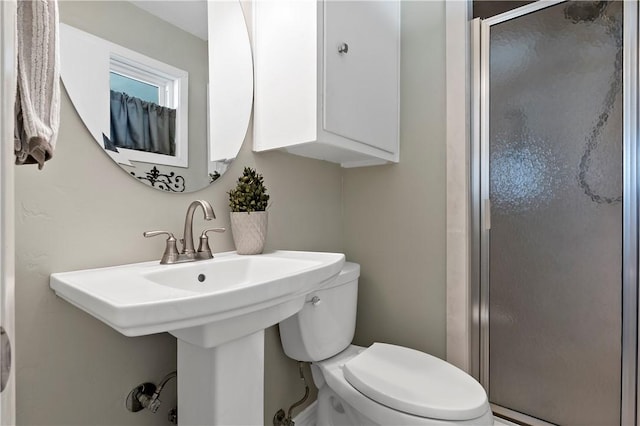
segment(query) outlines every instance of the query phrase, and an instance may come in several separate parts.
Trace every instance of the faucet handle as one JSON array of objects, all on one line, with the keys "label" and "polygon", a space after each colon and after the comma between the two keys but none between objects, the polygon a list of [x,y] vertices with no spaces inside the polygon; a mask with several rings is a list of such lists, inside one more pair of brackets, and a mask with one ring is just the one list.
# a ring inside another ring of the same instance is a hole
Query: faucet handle
[{"label": "faucet handle", "polygon": [[216,232],[221,233],[227,230],[224,228],[214,228],[208,229],[203,231],[199,239],[200,239],[198,250],[198,257],[202,259],[207,259],[214,258],[208,242],[208,238],[207,233],[210,232]]},{"label": "faucet handle", "polygon": [[143,234],[144,237],[152,237],[165,234],[168,235],[169,240],[170,239],[175,239],[174,235],[170,232],[166,231],[154,230],[156,231],[144,231]]},{"label": "faucet handle", "polygon": [[213,229],[208,229],[203,231],[201,235],[201,237],[207,237],[207,235],[205,235],[209,232],[213,232],[222,233],[226,231],[226,229],[224,228],[211,228]]},{"label": "faucet handle", "polygon": [[165,234],[168,235],[166,242],[165,250],[159,264],[169,264],[176,263],[179,253],[177,248],[176,239],[172,233],[167,231],[157,231],[147,231],[143,232],[143,236],[147,238]]}]

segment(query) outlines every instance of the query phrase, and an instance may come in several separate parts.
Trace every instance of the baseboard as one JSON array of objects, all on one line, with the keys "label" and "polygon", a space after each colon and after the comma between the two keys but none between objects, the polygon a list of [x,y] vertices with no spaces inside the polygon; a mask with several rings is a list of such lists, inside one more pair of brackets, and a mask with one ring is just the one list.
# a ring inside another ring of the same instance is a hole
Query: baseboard
[{"label": "baseboard", "polygon": [[316,416],[317,401],[315,401],[307,407],[292,419],[294,420],[296,426],[316,426],[316,422],[317,414]]}]

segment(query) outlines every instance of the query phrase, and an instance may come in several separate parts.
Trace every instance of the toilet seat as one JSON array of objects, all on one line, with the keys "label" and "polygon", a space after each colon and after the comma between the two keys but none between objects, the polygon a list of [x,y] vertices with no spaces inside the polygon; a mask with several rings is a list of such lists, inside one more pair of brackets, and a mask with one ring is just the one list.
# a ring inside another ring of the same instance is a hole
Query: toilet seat
[{"label": "toilet seat", "polygon": [[346,380],[361,393],[377,402],[393,409],[417,416],[446,420],[463,420],[479,417],[487,410],[487,400],[486,393],[479,383],[463,371],[440,359],[420,351],[389,344],[376,343],[364,350],[344,364],[343,373]]},{"label": "toilet seat", "polygon": [[[412,414],[390,407],[364,394],[349,383],[345,377],[344,370],[345,365],[360,354],[364,353],[370,349],[351,345],[342,352],[331,358],[312,364],[312,370],[319,369],[314,374],[314,379],[319,388],[323,386],[323,382],[344,401],[360,412],[364,413],[373,420],[375,424],[386,425],[422,426],[429,425],[462,425],[487,426],[493,424],[493,417],[485,393],[485,401],[481,408],[471,412],[479,414],[474,417],[466,417],[460,414],[457,420],[440,419]],[[321,373],[321,377],[317,377],[317,373]]]}]

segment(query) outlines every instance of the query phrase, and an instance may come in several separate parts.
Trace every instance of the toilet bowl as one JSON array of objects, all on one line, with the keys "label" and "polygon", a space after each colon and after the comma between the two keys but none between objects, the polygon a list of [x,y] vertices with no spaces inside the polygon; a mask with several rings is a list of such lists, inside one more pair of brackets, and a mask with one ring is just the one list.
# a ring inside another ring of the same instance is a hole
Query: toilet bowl
[{"label": "toilet bowl", "polygon": [[479,383],[465,372],[442,360],[422,352],[400,346],[376,342],[368,348],[351,345],[355,329],[358,281],[360,268],[358,264],[347,262],[335,281],[307,296],[304,308],[297,314],[280,323],[280,334],[284,352],[292,359],[312,362],[313,379],[318,389],[317,426],[334,425],[493,425],[493,417],[485,391]]}]

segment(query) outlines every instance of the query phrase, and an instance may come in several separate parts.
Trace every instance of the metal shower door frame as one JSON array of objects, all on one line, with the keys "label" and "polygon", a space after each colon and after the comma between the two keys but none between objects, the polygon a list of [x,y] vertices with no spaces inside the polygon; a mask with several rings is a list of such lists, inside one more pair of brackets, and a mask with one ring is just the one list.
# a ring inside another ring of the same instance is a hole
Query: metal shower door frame
[{"label": "metal shower door frame", "polygon": [[[491,26],[559,4],[566,0],[541,0],[484,20],[476,19],[471,23],[472,87],[471,193],[472,255],[471,263],[472,333],[472,372],[489,394],[489,240],[490,236],[489,169],[489,49]],[[638,368],[638,250],[639,230],[638,191],[640,187],[638,181],[639,150],[637,145],[638,123],[638,1],[624,1],[623,50],[623,192],[622,299],[621,425],[637,425],[637,409],[640,405],[640,393],[636,389],[640,380]],[[491,403],[493,413],[532,425],[547,425],[548,423]]]}]

